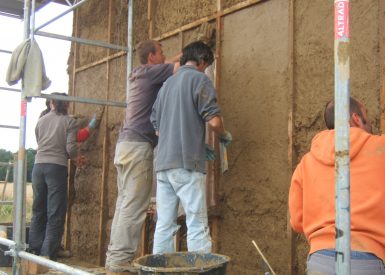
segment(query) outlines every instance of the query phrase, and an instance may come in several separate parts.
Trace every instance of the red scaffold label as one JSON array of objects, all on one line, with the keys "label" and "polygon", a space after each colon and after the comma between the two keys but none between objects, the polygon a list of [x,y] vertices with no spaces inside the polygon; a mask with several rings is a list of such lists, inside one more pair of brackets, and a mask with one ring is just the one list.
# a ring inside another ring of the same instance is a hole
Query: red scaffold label
[{"label": "red scaffold label", "polygon": [[349,38],[349,1],[345,0],[335,1],[335,35],[336,39],[339,39],[345,37],[345,38]]},{"label": "red scaffold label", "polygon": [[21,116],[23,116],[23,118],[26,114],[26,108],[27,102],[25,100],[21,100]]}]

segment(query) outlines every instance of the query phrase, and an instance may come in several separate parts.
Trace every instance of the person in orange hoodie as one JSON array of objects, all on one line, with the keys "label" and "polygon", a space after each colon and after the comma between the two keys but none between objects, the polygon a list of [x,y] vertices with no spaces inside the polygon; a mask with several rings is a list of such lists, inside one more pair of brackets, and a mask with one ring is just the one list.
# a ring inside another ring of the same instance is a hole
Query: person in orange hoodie
[{"label": "person in orange hoodie", "polygon": [[[351,227],[351,274],[385,274],[384,262],[385,258],[385,135],[378,136],[372,134],[371,123],[368,117],[365,106],[354,98],[350,98],[350,195]],[[307,265],[307,274],[335,274],[335,159],[334,100],[326,105],[324,116],[325,122],[328,129],[320,132],[312,140],[310,152],[304,155],[293,174],[289,193],[289,206],[291,227],[296,231],[305,235],[310,245],[310,250]]]}]

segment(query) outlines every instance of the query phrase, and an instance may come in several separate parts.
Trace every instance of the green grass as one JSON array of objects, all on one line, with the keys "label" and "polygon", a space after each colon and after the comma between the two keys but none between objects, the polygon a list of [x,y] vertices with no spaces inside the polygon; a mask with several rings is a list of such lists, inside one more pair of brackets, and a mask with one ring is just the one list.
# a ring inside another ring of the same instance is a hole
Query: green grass
[{"label": "green grass", "polygon": [[[12,223],[13,221],[13,205],[0,205],[0,223]],[[28,222],[31,220],[32,214],[32,202],[27,201],[26,204],[26,222]],[[13,198],[6,197],[5,200],[6,201],[11,201]]]}]

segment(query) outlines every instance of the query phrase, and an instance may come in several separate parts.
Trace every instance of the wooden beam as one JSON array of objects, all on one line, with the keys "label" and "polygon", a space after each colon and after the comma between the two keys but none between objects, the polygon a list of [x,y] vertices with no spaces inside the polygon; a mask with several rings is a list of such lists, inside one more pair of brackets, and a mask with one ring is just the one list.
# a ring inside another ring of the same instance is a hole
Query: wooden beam
[{"label": "wooden beam", "polygon": [[147,249],[148,238],[147,233],[147,222],[148,214],[144,222],[144,226],[142,228],[141,233],[141,237],[139,246],[140,252],[139,250],[139,255],[142,256],[146,255]]},{"label": "wooden beam", "polygon": [[183,49],[185,43],[184,38],[184,32],[180,32],[179,35],[179,41],[180,47],[179,45],[180,50]]},{"label": "wooden beam", "polygon": [[151,39],[152,39],[154,35],[154,20],[153,20],[155,13],[155,0],[148,0],[148,10],[147,17],[149,28],[148,32],[150,40]]},{"label": "wooden beam", "polygon": [[[288,99],[289,103],[288,118],[288,166],[292,172],[293,168],[294,161],[293,150],[293,117],[294,107],[295,85],[295,73],[294,69],[295,59],[294,53],[295,33],[294,34],[295,26],[295,19],[294,8],[295,0],[290,0],[289,5],[289,69],[289,95]],[[287,235],[290,244],[289,255],[288,269],[290,274],[294,275],[295,258],[296,252],[295,234],[291,227],[289,211],[287,211]],[[290,180],[287,181],[290,183]]]},{"label": "wooden beam", "polygon": [[117,53],[116,53],[103,58],[99,60],[83,66],[76,69],[76,73],[78,73],[80,72],[102,64],[114,60],[112,59],[118,58],[127,54],[127,53],[122,51]]},{"label": "wooden beam", "polygon": [[219,249],[219,225],[220,221],[218,217],[216,216],[212,216],[214,217],[210,217],[211,223],[211,230],[212,246],[212,250],[214,253],[218,253]]},{"label": "wooden beam", "polygon": [[[215,36],[216,34],[215,60],[214,75],[214,85],[216,89],[218,100],[220,103],[220,85],[221,75],[220,71],[221,67],[221,49],[222,27],[222,18],[220,15],[222,11],[223,1],[221,0],[217,0],[217,9],[215,21],[216,29]],[[220,172],[220,159],[221,158],[217,157],[215,161],[210,163],[208,172],[209,204],[212,207],[218,207],[218,190],[220,186],[219,181],[221,175]],[[211,217],[211,226],[212,248],[212,252],[218,252],[219,248],[219,225],[220,223],[217,217]],[[209,144],[215,148],[216,154],[217,156],[220,156],[219,149],[219,144],[218,140],[214,131],[209,131]]]},{"label": "wooden beam", "polygon": [[385,107],[385,66],[384,62],[385,58],[385,32],[384,28],[385,24],[385,1],[381,0],[378,0],[379,6],[379,27],[378,25],[379,33],[379,48],[380,54],[379,58],[380,62],[380,128],[383,135],[385,132],[385,111],[384,113]]},{"label": "wooden beam", "polygon": [[[222,11],[222,4],[223,6],[222,0],[217,0],[217,7],[216,28],[216,35],[215,66],[215,82],[214,84],[218,94],[219,94],[220,90],[220,86],[221,74],[220,70],[221,66],[221,49],[222,29],[223,25],[222,18],[220,15]],[[218,96],[218,99],[220,103],[220,96]]]},{"label": "wooden beam", "polygon": [[[104,245],[105,235],[105,208],[106,202],[105,204],[106,199],[105,193],[107,178],[108,180],[109,157],[108,150],[109,152],[109,136],[105,130],[105,134],[103,139],[102,173],[101,183],[100,190],[100,204],[99,219],[98,242],[98,264],[102,266],[104,264],[105,256]],[[106,121],[104,124],[107,125],[107,118]],[[108,127],[104,127],[105,129]]]},{"label": "wooden beam", "polygon": [[[102,159],[102,175],[100,187],[100,204],[99,219],[98,242],[98,261],[99,265],[104,265],[105,257],[104,245],[105,235],[105,193],[106,185],[108,177],[109,161],[109,150],[108,117],[108,106],[105,106],[106,109],[104,114],[106,115],[103,126],[104,132],[103,142]],[[109,0],[108,23],[108,42],[111,43],[112,37],[111,31],[112,21],[112,9],[113,5],[112,0]],[[109,99],[110,85],[109,81],[110,77],[110,60],[107,60],[106,69],[106,80],[107,86],[105,98],[107,102]],[[107,57],[109,57],[111,51],[109,48],[107,51]]]},{"label": "wooden beam", "polygon": [[[157,37],[153,38],[153,26],[151,32],[149,28],[149,38],[156,40],[163,40],[167,38],[171,37],[185,31],[196,27],[205,22],[212,21],[218,17],[222,17],[230,14],[240,10],[260,3],[266,1],[270,0],[248,0],[235,5],[219,12],[218,11],[213,15],[205,17],[169,32],[163,34]],[[116,58],[126,55],[126,52],[121,51],[111,55],[103,58],[99,60],[89,64],[80,67],[76,69],[76,73],[80,72],[104,63]],[[154,8],[155,4],[151,4],[152,13],[154,13]],[[150,6],[150,2],[156,0],[148,0]],[[153,15],[150,19],[153,20]],[[154,24],[154,22],[151,23]]]},{"label": "wooden beam", "polygon": [[175,35],[181,32],[189,30],[198,26],[203,23],[211,21],[217,18],[218,16],[221,17],[225,16],[240,10],[265,1],[270,1],[268,0],[248,0],[234,5],[221,11],[217,11],[215,14],[202,18],[171,31],[163,34],[155,38],[152,39],[157,40],[162,40]]},{"label": "wooden beam", "polygon": [[[75,191],[74,188],[74,177],[70,176],[75,174],[75,168],[71,161],[68,162],[70,163],[69,168],[68,187],[67,196],[68,200],[67,205],[67,210],[63,238],[64,248],[67,250],[71,250],[71,229],[70,231],[71,223],[72,210],[73,200],[73,195]],[[73,43],[73,51],[74,51],[72,67],[72,76],[71,85],[72,95],[76,97],[76,90],[75,92],[76,82],[76,69],[77,63],[78,47],[78,43]],[[78,35],[79,30],[78,32],[79,11],[75,9],[74,14],[74,36]],[[75,113],[75,104],[70,104],[72,113]]]}]

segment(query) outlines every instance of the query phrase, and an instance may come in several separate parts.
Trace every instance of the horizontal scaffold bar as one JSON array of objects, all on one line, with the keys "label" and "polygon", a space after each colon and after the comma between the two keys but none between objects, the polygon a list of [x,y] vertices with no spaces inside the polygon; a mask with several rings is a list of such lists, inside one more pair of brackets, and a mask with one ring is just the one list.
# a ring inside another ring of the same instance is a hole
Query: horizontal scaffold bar
[{"label": "horizontal scaffold bar", "polygon": [[[43,93],[39,96],[35,96],[38,98],[54,99],[58,100],[74,102],[90,104],[102,105],[119,107],[124,108],[128,105],[124,102],[120,102],[104,100],[85,98],[71,96],[67,96],[52,94],[43,94]],[[21,92],[21,90],[19,89],[8,88],[4,87],[0,87],[0,90],[5,90],[17,92]]]},{"label": "horizontal scaffold bar", "polygon": [[75,37],[71,37],[57,34],[50,33],[38,31],[34,33],[36,34],[35,35],[63,40],[75,42],[79,43],[93,46],[97,46],[111,49],[116,50],[128,51],[130,50],[126,47],[121,46],[101,41],[85,39]]},{"label": "horizontal scaffold bar", "polygon": [[103,100],[92,99],[88,98],[83,98],[71,96],[67,96],[52,94],[41,94],[40,98],[53,99],[74,102],[91,104],[102,105],[121,107],[126,108],[127,104],[123,102],[119,102]]},{"label": "horizontal scaffold bar", "polygon": [[15,129],[19,129],[19,126],[5,125],[1,125],[0,123],[0,128],[4,128]]},{"label": "horizontal scaffold bar", "polygon": [[12,51],[11,51],[0,49],[0,51],[1,53],[12,54]]}]

